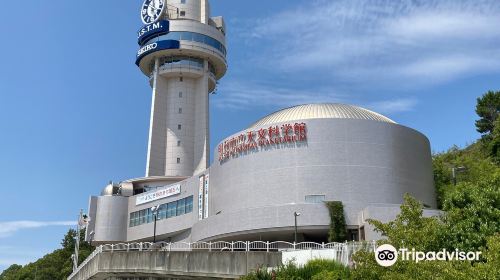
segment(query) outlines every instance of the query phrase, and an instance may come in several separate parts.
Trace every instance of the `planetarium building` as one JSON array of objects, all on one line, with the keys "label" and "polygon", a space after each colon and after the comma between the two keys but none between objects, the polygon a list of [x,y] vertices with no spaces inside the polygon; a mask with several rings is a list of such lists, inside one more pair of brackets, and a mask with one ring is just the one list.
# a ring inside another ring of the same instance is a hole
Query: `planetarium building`
[{"label": "planetarium building", "polygon": [[293,242],[296,220],[299,241],[326,241],[331,218],[325,202],[336,201],[343,203],[349,240],[372,240],[380,237],[366,221],[371,218],[388,221],[395,217],[406,193],[416,197],[432,212],[436,207],[430,146],[427,138],[419,132],[401,125],[382,115],[360,107],[341,104],[306,104],[280,110],[265,117],[218,143],[212,155],[213,163],[209,164],[209,96],[227,70],[225,34],[226,28],[222,17],[211,17],[207,0],[146,1],[141,13],[145,25],[139,32],[139,47],[136,63],[149,80],[153,91],[146,173],[146,177],[108,184],[100,195],[91,197],[89,208],[90,223],[87,229],[87,239],[95,244],[143,241],[165,241],[170,242],[280,240]]}]

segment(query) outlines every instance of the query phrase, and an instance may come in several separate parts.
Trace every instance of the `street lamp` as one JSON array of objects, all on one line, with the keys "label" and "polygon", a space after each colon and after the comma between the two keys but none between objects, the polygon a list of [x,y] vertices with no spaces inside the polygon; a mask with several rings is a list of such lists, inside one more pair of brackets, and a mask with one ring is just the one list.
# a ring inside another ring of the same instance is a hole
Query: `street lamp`
[{"label": "street lamp", "polygon": [[295,228],[295,232],[294,236],[295,244],[297,243],[297,217],[301,215],[300,213],[296,212],[294,212]]},{"label": "street lamp", "polygon": [[156,227],[157,217],[158,211],[160,207],[158,204],[157,206],[155,206],[151,207],[151,210],[153,214],[154,222],[154,228],[153,243],[156,243]]},{"label": "street lamp", "polygon": [[452,173],[453,183],[455,187],[457,184],[457,173],[463,172],[467,171],[467,168],[463,166],[459,166],[461,167],[453,167],[452,169]]}]

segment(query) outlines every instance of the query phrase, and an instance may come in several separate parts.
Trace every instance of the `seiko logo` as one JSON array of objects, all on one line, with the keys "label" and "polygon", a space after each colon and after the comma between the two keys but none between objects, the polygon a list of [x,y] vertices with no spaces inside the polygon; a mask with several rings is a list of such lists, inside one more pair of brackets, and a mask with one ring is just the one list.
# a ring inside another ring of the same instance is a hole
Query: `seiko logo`
[{"label": "seiko logo", "polygon": [[148,51],[156,49],[158,46],[158,44],[157,43],[154,43],[147,45],[143,47],[138,51],[137,56],[139,56],[143,54]]},{"label": "seiko logo", "polygon": [[138,31],[138,38],[139,38],[143,35],[151,31],[154,31],[156,29],[160,29],[164,26],[162,26],[161,22],[157,22],[149,25],[144,26],[141,30]]}]

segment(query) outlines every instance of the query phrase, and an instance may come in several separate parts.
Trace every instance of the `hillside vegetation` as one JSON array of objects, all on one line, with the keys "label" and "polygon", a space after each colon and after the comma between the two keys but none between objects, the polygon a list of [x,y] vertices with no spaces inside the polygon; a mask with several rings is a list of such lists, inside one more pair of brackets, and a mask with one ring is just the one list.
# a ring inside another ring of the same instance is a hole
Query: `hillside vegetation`
[{"label": "hillside vegetation", "polygon": [[[34,262],[24,266],[14,264],[0,274],[0,280],[61,280],[66,279],[71,274],[73,265],[71,255],[74,254],[75,244],[76,230],[71,229],[64,237],[61,243],[62,248],[58,249],[51,253],[46,255]],[[80,263],[90,255],[94,248],[83,240],[84,232],[80,235],[80,244],[79,261]]]}]

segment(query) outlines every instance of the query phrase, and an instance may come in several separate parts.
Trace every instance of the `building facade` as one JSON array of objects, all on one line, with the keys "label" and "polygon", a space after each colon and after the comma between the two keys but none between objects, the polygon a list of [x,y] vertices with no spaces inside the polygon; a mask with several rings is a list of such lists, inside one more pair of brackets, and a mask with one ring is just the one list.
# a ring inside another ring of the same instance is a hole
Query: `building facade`
[{"label": "building facade", "polygon": [[156,218],[156,240],[176,242],[256,240],[271,241],[279,240],[290,241],[294,239],[295,213],[300,213],[298,220],[299,241],[326,241],[330,220],[325,201],[339,201],[343,203],[350,240],[369,240],[381,238],[365,221],[372,217],[386,222],[396,216],[405,193],[409,193],[424,203],[426,216],[435,214],[436,202],[433,179],[431,154],[429,141],[424,135],[367,109],[345,104],[307,104],[284,109],[269,115],[219,143],[213,154],[214,162],[209,167],[209,96],[227,70],[226,58],[225,25],[222,17],[210,17],[208,0],[184,0],[158,1],[146,0],[141,13],[145,25],[138,33],[140,47],[136,63],[148,78],[153,89],[146,176],[106,186],[100,196],[91,196],[89,208],[90,224],[87,229],[87,239],[96,244],[153,240],[154,224]]}]

